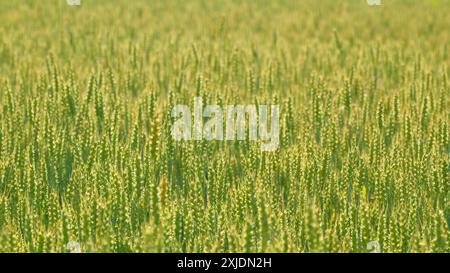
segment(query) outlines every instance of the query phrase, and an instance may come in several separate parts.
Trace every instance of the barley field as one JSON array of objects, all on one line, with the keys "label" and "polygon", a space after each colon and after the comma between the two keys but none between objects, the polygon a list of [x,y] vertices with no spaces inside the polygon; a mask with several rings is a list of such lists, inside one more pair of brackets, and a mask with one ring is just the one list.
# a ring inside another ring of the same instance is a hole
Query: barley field
[{"label": "barley field", "polygon": [[[70,244],[77,243],[81,252],[370,252],[375,244],[381,252],[450,252],[450,127],[450,0],[383,0],[381,6],[371,6],[364,0],[273,0],[132,0],[81,0],[81,6],[70,6],[63,0],[8,0],[0,3],[0,252],[71,252]],[[202,97],[204,104],[228,105],[271,104],[280,106],[279,147],[273,151],[261,151],[259,141],[173,140],[171,109],[178,104],[193,105],[195,97]]]}]

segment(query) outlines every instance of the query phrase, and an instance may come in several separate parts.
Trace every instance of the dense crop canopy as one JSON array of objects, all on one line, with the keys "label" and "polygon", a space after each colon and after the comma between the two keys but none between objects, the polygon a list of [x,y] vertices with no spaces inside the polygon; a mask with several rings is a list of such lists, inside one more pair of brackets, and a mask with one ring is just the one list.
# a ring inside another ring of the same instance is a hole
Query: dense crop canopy
[{"label": "dense crop canopy", "polygon": [[[382,252],[450,252],[449,140],[450,5],[441,1],[392,0],[380,7],[367,5],[365,0],[245,1],[206,1],[82,0],[80,6],[69,6],[63,1],[10,1],[0,1],[0,252],[67,252],[67,244],[79,243],[84,252],[367,252],[376,240]],[[280,105],[280,144],[275,151],[261,151],[259,141],[239,140],[200,140],[178,141],[171,137],[172,109],[177,103],[193,107],[194,97],[202,97],[204,104],[231,105]]]}]

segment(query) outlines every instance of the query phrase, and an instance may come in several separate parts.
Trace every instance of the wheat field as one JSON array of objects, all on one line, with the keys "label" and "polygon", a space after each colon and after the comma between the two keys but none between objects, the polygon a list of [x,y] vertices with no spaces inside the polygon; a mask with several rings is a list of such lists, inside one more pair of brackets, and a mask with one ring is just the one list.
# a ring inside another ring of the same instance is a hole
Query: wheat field
[{"label": "wheat field", "polygon": [[[0,252],[69,252],[68,243],[75,242],[86,252],[369,252],[371,242],[377,242],[380,252],[450,252],[450,138],[449,133],[450,1],[385,0],[381,6],[369,6],[365,0],[332,1],[244,0],[146,0],[82,0],[80,6],[70,6],[63,0],[10,0],[0,3]],[[280,106],[280,144],[276,151],[261,151],[258,140],[210,141],[206,140],[176,141],[171,137],[171,109],[178,104],[192,105],[198,95],[207,103],[220,105],[275,104]]]}]

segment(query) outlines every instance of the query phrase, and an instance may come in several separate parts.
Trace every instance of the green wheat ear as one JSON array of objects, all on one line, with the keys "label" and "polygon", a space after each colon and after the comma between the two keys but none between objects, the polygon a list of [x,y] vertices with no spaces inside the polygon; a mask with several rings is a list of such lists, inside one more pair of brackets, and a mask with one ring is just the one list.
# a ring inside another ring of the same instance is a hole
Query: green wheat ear
[{"label": "green wheat ear", "polygon": [[[259,1],[234,2],[228,1],[183,1],[149,4],[147,0],[81,1],[81,7],[66,6],[78,1],[61,1],[59,5],[44,1],[11,1],[0,4],[0,114],[0,252],[71,252],[80,248],[84,252],[450,252],[449,168],[450,164],[448,53],[448,31],[450,6],[439,0],[382,2],[382,7],[369,7],[366,0],[357,5],[342,5],[333,0],[273,1],[268,5]],[[171,134],[173,119],[170,114],[175,105],[189,102],[190,108],[194,97],[202,97],[204,104],[218,105],[223,109],[228,105],[280,105],[280,145],[278,151],[266,152],[260,150],[260,141],[175,141]]]}]

